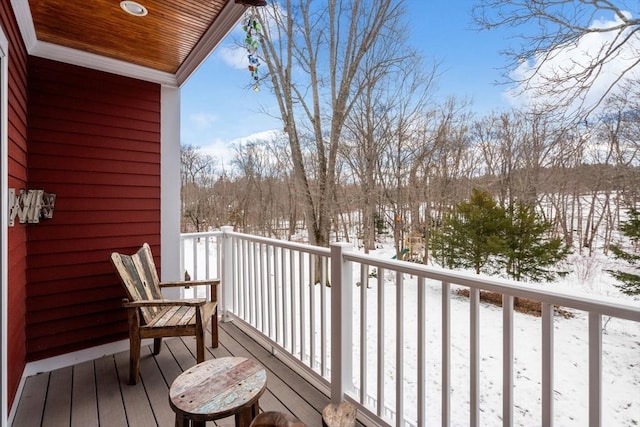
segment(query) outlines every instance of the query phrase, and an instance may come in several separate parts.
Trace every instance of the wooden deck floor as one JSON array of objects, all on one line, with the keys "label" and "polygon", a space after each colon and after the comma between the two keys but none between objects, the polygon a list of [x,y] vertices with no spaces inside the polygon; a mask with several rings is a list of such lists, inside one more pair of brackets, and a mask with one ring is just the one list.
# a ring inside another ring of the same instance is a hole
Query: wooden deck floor
[{"label": "wooden deck floor", "polygon": [[[128,368],[128,351],[87,362],[74,366],[36,375],[27,379],[13,423],[14,427],[49,426],[137,426],[174,426],[174,415],[168,403],[168,389],[175,378],[184,370],[195,365],[195,339],[187,337],[164,339],[161,354],[153,356],[150,347],[143,347],[141,361],[141,381],[135,386],[127,386]],[[212,350],[207,343],[206,359],[233,355],[250,357],[260,362],[267,370],[267,390],[260,400],[260,409],[264,411],[278,411],[292,414],[310,427],[321,425],[321,409],[330,402],[327,397],[282,363],[231,323],[220,323],[220,347]],[[208,422],[207,426],[233,426],[233,418],[229,417],[215,422]]]}]

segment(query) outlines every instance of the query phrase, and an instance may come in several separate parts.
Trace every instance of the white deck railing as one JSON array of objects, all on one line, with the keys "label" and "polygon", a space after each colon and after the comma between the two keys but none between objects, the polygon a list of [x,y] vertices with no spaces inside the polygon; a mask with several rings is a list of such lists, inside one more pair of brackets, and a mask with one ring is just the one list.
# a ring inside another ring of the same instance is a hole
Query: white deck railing
[{"label": "white deck railing", "polygon": [[[560,294],[506,280],[494,279],[400,261],[378,258],[354,252],[348,244],[333,244],[329,249],[237,233],[225,227],[223,232],[183,234],[181,238],[181,267],[195,279],[218,277],[222,279],[220,310],[224,321],[232,320],[318,387],[331,395],[333,401],[347,399],[355,403],[366,424],[423,426],[437,422],[444,426],[459,424],[461,418],[452,419],[452,338],[452,318],[457,326],[461,317],[452,307],[452,286],[468,288],[468,343],[468,394],[462,399],[468,407],[463,425],[477,426],[491,424],[485,417],[481,424],[481,339],[482,333],[480,291],[491,291],[502,295],[501,324],[486,324],[483,328],[502,328],[501,343],[483,342],[483,347],[501,346],[502,412],[496,417],[503,426],[514,426],[514,297],[542,302],[540,350],[540,397],[526,412],[540,411],[535,425],[554,426],[555,307],[562,307],[585,313],[588,356],[588,400],[584,406],[590,427],[602,426],[603,393],[602,366],[604,362],[602,338],[603,316],[630,321],[635,329],[640,323],[640,307]],[[431,359],[434,353],[427,335],[427,327],[434,322],[438,324],[440,355],[436,364]],[[434,289],[439,293],[437,309],[427,309],[434,301],[426,295]],[[438,370],[437,387],[426,376]],[[390,280],[395,284],[390,293],[383,285]],[[408,377],[415,386],[410,389],[405,382]],[[408,286],[412,292],[411,298],[404,295]],[[633,397],[636,409],[640,398]]]}]

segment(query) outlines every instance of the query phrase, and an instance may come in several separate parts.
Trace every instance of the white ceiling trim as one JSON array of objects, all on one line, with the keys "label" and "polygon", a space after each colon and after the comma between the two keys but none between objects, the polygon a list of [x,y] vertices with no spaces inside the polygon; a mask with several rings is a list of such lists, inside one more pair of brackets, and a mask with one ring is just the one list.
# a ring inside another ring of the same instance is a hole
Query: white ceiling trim
[{"label": "white ceiling trim", "polygon": [[37,40],[30,8],[27,0],[11,0],[11,4],[13,8],[22,37],[28,51],[32,50]]},{"label": "white ceiling trim", "polygon": [[58,45],[46,42],[37,41],[29,54],[35,56],[106,72],[133,78],[160,84],[178,87],[175,75],[119,60]]},{"label": "white ceiling trim", "polygon": [[130,63],[37,40],[28,0],[11,0],[23,40],[29,54],[35,56],[120,75],[174,87],[178,87],[182,85],[220,43],[233,28],[240,19],[247,8],[236,4],[234,0],[228,2],[214,23],[207,31],[183,63],[175,75]]}]

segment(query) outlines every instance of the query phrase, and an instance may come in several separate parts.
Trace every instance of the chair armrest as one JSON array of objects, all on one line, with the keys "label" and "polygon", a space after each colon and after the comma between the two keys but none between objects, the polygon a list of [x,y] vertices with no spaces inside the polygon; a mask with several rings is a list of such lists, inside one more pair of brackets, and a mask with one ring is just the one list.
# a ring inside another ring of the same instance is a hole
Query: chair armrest
[{"label": "chair armrest", "polygon": [[220,279],[212,279],[208,280],[202,280],[186,281],[164,282],[159,283],[160,288],[169,287],[180,287],[201,286],[205,285],[212,286],[216,286],[220,283]]},{"label": "chair armrest", "polygon": [[171,299],[144,300],[134,301],[123,301],[123,307],[150,307],[173,306],[188,306],[197,307],[205,305],[208,301],[204,298],[198,298],[194,299],[181,299],[177,300]]}]

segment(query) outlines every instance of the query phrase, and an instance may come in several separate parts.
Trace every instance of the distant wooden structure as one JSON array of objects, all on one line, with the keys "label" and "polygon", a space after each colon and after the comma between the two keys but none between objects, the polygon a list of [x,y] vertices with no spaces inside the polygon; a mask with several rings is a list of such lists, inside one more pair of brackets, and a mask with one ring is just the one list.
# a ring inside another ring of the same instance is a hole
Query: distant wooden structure
[{"label": "distant wooden structure", "polygon": [[422,263],[424,259],[425,251],[425,245],[423,235],[413,234],[405,239],[404,246],[403,259],[407,261]]}]

